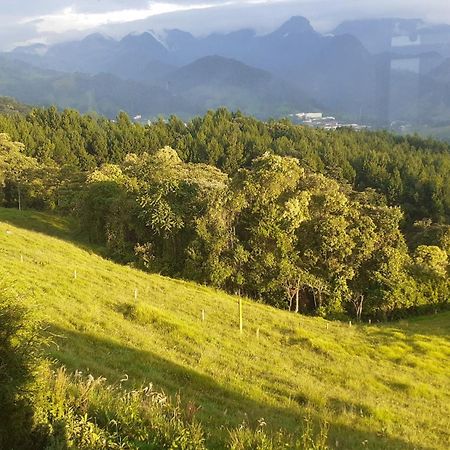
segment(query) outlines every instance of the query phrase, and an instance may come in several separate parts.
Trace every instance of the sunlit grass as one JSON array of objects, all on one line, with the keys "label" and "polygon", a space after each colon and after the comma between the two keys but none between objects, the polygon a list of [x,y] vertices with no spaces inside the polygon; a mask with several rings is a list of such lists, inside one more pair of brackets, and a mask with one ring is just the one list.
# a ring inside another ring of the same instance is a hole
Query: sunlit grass
[{"label": "sunlit grass", "polygon": [[171,394],[180,392],[184,401],[192,401],[200,407],[199,416],[209,434],[208,441],[219,448],[229,428],[245,421],[255,425],[262,416],[274,431],[282,427],[293,431],[303,423],[303,416],[308,412],[318,421],[325,419],[330,422],[330,444],[341,449],[449,449],[450,409],[450,314],[446,313],[392,324],[354,325],[300,316],[244,300],[244,333],[239,335],[238,298],[195,284],[148,274],[104,259],[76,235],[72,222],[53,215],[0,209],[0,272],[3,282],[8,284],[51,325],[54,344],[48,349],[49,355],[72,370],[76,369],[104,376],[112,383],[128,377],[127,388],[149,382]]}]

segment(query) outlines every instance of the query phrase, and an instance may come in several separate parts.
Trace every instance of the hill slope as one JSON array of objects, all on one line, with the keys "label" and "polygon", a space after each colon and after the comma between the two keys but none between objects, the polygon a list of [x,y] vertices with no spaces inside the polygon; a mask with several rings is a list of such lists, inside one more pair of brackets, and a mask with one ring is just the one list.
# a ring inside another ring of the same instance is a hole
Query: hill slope
[{"label": "hill slope", "polygon": [[18,102],[13,98],[9,97],[0,97],[0,114],[4,115],[25,114],[29,113],[33,109],[29,106]]},{"label": "hill slope", "polygon": [[178,113],[182,115],[189,115],[197,109],[181,98],[170,94],[164,89],[154,86],[149,86],[132,81],[126,81],[106,73],[94,75],[89,75],[78,73],[64,73],[40,69],[25,63],[0,56],[0,94],[14,97],[20,101],[36,105],[50,105],[55,104],[61,108],[72,108],[85,112],[95,111],[109,117],[114,117],[122,110],[133,116],[140,114],[145,117],[152,117],[161,114]]},{"label": "hill slope", "polygon": [[[247,421],[253,424],[263,416],[270,427],[295,430],[307,410],[318,420],[325,418],[330,422],[330,443],[332,448],[409,449],[446,449],[449,443],[450,383],[448,372],[450,314],[446,314],[392,325],[354,326],[291,314],[248,301],[244,301],[244,333],[239,335],[237,298],[196,285],[149,274],[105,260],[76,237],[70,221],[49,215],[0,209],[0,274],[4,283],[11,283],[27,304],[32,305],[52,327],[56,344],[49,349],[50,354],[69,368],[104,376],[114,383],[128,374],[128,387],[149,381],[171,393],[180,392],[184,401],[192,400],[201,407],[199,417],[210,434],[208,441],[213,448],[220,448],[228,427]],[[205,310],[205,321],[200,320]]]},{"label": "hill slope", "polygon": [[282,116],[300,110],[318,110],[318,104],[301,91],[283,80],[275,77],[269,72],[246,65],[236,60],[215,56],[207,56],[177,70],[167,76],[167,81],[171,91],[175,95],[182,96],[192,104],[199,104],[204,106],[204,111],[224,106],[232,110],[240,110],[246,113],[265,118],[273,116]]}]

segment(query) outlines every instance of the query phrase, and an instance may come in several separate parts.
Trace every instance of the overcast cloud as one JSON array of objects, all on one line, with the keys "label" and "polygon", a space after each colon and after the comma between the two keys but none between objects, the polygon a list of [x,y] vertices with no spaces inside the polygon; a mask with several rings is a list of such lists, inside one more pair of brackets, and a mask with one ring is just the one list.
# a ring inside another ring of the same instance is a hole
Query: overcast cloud
[{"label": "overcast cloud", "polygon": [[422,18],[431,22],[450,23],[450,0],[270,0],[72,0],[0,0],[0,48],[5,49],[20,44],[34,42],[52,42],[99,30],[116,35],[125,34],[132,31],[142,31],[146,29],[182,28],[197,34],[204,34],[214,31],[230,31],[237,28],[250,27],[262,32],[269,30],[293,15],[302,15],[310,19],[314,26],[321,31],[329,31],[342,20],[358,18],[387,17]]}]

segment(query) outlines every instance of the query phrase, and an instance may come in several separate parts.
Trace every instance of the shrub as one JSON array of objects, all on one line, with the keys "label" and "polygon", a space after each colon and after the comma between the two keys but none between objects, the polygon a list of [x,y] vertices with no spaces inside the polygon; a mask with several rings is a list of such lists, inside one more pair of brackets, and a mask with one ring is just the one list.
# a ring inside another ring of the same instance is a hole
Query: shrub
[{"label": "shrub", "polygon": [[34,449],[38,443],[33,420],[33,401],[35,376],[40,362],[40,349],[42,342],[39,331],[39,325],[36,319],[20,304],[20,300],[0,286],[0,423],[0,449]]}]

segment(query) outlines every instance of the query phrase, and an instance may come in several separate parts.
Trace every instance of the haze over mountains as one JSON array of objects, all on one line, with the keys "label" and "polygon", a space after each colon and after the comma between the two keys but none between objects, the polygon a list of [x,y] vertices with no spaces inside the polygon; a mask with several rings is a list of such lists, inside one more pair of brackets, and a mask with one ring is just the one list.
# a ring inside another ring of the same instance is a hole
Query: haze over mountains
[{"label": "haze over mountains", "polygon": [[198,37],[181,30],[169,30],[158,36],[154,33],[130,34],[119,40],[97,33],[80,40],[48,46],[38,45],[17,48],[0,59],[0,94],[14,96],[27,103],[44,104],[55,103],[62,107],[75,107],[83,111],[93,110],[113,117],[120,109],[147,119],[159,115],[178,114],[186,118],[220,106],[237,109],[261,118],[278,117],[303,111],[319,111],[368,124],[386,126],[395,121],[406,121],[416,125],[437,125],[450,119],[450,26],[428,25],[420,20],[387,19],[349,21],[340,25],[330,34],[324,35],[315,31],[308,20],[302,17],[293,17],[272,32],[260,36],[250,29]]}]

